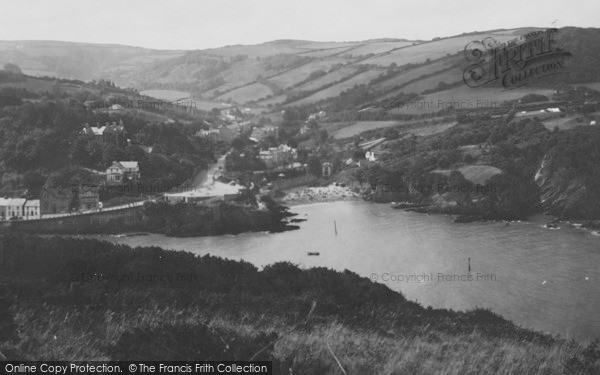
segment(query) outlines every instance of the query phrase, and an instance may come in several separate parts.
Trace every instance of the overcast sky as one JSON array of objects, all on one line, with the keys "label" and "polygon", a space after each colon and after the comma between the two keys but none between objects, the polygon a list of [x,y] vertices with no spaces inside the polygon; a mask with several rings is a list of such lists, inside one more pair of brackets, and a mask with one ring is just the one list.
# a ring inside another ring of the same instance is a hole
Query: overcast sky
[{"label": "overcast sky", "polygon": [[349,41],[382,38],[430,39],[437,36],[449,36],[466,32],[530,26],[545,27],[557,26],[600,27],[600,0],[518,0],[484,1],[420,0],[405,1],[395,0],[202,0],[104,0],[100,1],[68,0],[0,0],[0,40],[52,40],[130,45],[161,49],[201,49],[236,44],[254,44],[279,39],[299,39],[321,41]]}]

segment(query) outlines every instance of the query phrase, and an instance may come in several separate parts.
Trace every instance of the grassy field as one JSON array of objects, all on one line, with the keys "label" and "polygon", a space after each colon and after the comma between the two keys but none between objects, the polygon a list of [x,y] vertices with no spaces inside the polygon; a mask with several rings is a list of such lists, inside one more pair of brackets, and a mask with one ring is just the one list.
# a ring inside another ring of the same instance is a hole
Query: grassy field
[{"label": "grassy field", "polygon": [[332,58],[313,61],[270,78],[270,80],[279,86],[279,87],[284,89],[290,87],[299,82],[307,78],[309,74],[315,71],[320,70],[328,71],[332,65],[339,63],[344,63],[346,60],[334,57]]},{"label": "grassy field", "polygon": [[[502,171],[496,167],[485,165],[470,165],[459,168],[458,171],[462,173],[465,178],[475,184],[483,184],[490,178],[498,174],[502,173]],[[435,170],[432,172],[443,174],[449,176],[452,170]]]},{"label": "grassy field", "polygon": [[181,91],[169,90],[164,90],[158,89],[156,90],[145,90],[140,92],[140,94],[152,97],[158,99],[169,101],[175,101],[181,99],[185,99],[190,97],[190,93]]},{"label": "grassy field", "polygon": [[393,87],[403,85],[410,81],[418,78],[426,74],[430,74],[447,68],[454,63],[455,59],[443,59],[431,63],[416,67],[372,86],[373,88],[380,91],[387,91],[393,88]]},{"label": "grassy field", "polygon": [[397,41],[393,42],[377,42],[371,43],[354,48],[351,49],[345,52],[354,56],[358,56],[370,54],[379,54],[387,52],[395,49],[412,45],[413,42],[401,41]]},{"label": "grassy field", "polygon": [[272,95],[271,89],[267,86],[263,84],[258,83],[254,83],[247,86],[242,87],[228,92],[216,98],[217,101],[230,99],[240,104],[258,99],[267,97],[268,95]]},{"label": "grassy field", "polygon": [[[423,99],[417,101],[409,105],[407,104],[399,108],[390,109],[390,113],[409,114],[433,113],[442,110],[453,103],[456,103],[454,108],[489,108],[494,106],[499,107],[503,101],[510,100],[517,100],[528,94],[533,93],[550,96],[555,91],[547,89],[524,87],[511,90],[503,90],[502,88],[486,87],[472,88],[464,85],[463,85],[446,90],[423,95]],[[391,96],[385,96],[386,98]]]},{"label": "grassy field", "polygon": [[440,133],[455,125],[455,122],[431,124],[424,124],[418,121],[361,121],[352,123],[342,122],[321,124],[321,127],[326,129],[329,134],[333,134],[333,139],[339,139],[350,138],[360,134],[366,131],[391,127],[403,132],[420,136],[425,136]]},{"label": "grassy field", "polygon": [[306,91],[312,91],[322,87],[326,85],[334,83],[339,81],[344,78],[349,76],[355,73],[356,69],[355,67],[350,66],[348,67],[344,67],[319,78],[310,81],[296,88],[295,90]]},{"label": "grassy field", "polygon": [[319,57],[326,57],[338,54],[349,50],[353,48],[353,46],[343,46],[345,47],[341,47],[326,49],[321,49],[307,52],[303,52],[299,54],[300,56]]},{"label": "grassy field", "polygon": [[287,106],[295,106],[314,103],[326,99],[338,96],[342,92],[360,84],[368,84],[373,79],[380,75],[382,71],[373,70],[369,70],[337,84],[319,91],[305,98],[288,104]]},{"label": "grassy field", "polygon": [[363,62],[367,64],[374,64],[382,66],[388,66],[392,63],[399,65],[424,63],[427,59],[434,60],[463,50],[467,44],[475,40],[481,40],[489,36],[494,37],[498,42],[503,42],[514,38],[514,36],[502,34],[495,34],[480,34],[454,37],[420,44],[414,46],[410,46],[393,51],[388,54],[381,55],[370,58]]}]

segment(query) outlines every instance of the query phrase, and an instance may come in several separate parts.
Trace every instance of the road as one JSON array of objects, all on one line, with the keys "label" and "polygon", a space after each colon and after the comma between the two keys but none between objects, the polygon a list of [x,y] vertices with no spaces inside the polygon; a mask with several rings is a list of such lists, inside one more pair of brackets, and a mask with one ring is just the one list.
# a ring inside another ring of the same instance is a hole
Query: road
[{"label": "road", "polygon": [[218,158],[217,162],[213,164],[206,170],[199,172],[194,178],[192,185],[195,188],[201,188],[211,186],[214,182],[220,175],[225,169],[225,159],[229,153],[228,153]]},{"label": "road", "polygon": [[[213,185],[215,180],[221,175],[225,168],[225,160],[228,153],[218,158],[216,163],[210,165],[208,169],[200,172],[194,177],[192,184],[193,188],[198,189],[205,188]],[[103,208],[102,210],[96,209],[79,211],[70,213],[48,214],[42,216],[42,219],[65,217],[101,212],[117,210],[142,206],[147,201],[154,201],[157,199],[148,199],[144,200],[122,205]],[[28,219],[32,221],[37,219]]]}]

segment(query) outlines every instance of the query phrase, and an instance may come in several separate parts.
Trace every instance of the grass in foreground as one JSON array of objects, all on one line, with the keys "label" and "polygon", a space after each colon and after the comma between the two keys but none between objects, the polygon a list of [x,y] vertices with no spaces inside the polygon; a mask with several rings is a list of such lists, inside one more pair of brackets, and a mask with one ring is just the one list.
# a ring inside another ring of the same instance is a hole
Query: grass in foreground
[{"label": "grass in foreground", "polygon": [[[593,343],[587,346],[523,329],[486,310],[463,312],[427,309],[404,299],[401,295],[349,272],[339,273],[324,269],[301,270],[290,264],[276,264],[259,272],[250,264],[152,248],[136,249],[101,242],[11,235],[0,239],[2,249],[0,282],[11,299],[11,308],[0,312],[0,349],[8,358],[24,359],[98,360],[119,359],[207,360],[212,359],[260,359],[273,361],[276,374],[343,374],[342,369],[349,374],[597,374],[600,367],[600,349]],[[200,279],[193,283],[141,283],[105,281],[86,282],[70,280],[70,274],[84,272],[101,274],[194,272]]]}]

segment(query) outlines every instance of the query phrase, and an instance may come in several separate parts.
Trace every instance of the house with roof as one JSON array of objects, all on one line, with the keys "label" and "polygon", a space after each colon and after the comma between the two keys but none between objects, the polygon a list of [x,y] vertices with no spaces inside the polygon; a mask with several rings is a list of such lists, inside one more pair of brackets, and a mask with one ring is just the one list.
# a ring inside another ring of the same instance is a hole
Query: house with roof
[{"label": "house with roof", "polygon": [[107,122],[103,127],[96,123],[96,126],[91,126],[87,123],[85,124],[80,132],[80,134],[91,137],[100,142],[107,143],[113,143],[118,145],[126,139],[126,130],[121,119],[118,124],[115,122]]},{"label": "house with roof", "polygon": [[262,160],[269,169],[274,168],[281,167],[294,161],[297,160],[297,149],[291,147],[286,145],[281,145],[277,147],[271,147],[267,150],[263,150],[259,152],[258,158]]},{"label": "house with roof", "polygon": [[39,219],[41,216],[40,205],[40,201],[39,199],[31,200],[27,199],[23,207],[23,217],[26,219]]},{"label": "house with roof", "polygon": [[20,219],[40,219],[40,200],[30,200],[23,198],[0,198],[0,220],[7,220],[19,218]]},{"label": "house with roof", "polygon": [[23,207],[26,203],[26,199],[22,198],[0,198],[0,218],[3,220],[7,220],[15,218],[23,218]]},{"label": "house with roof", "polygon": [[278,135],[278,128],[275,126],[270,125],[266,125],[264,126],[254,127],[251,134],[250,139],[251,139],[257,142],[267,137],[272,135],[276,139]]},{"label": "house with roof", "polygon": [[107,183],[112,184],[122,184],[134,182],[140,180],[140,173],[139,166],[137,161],[115,161],[107,168],[106,173]]}]

